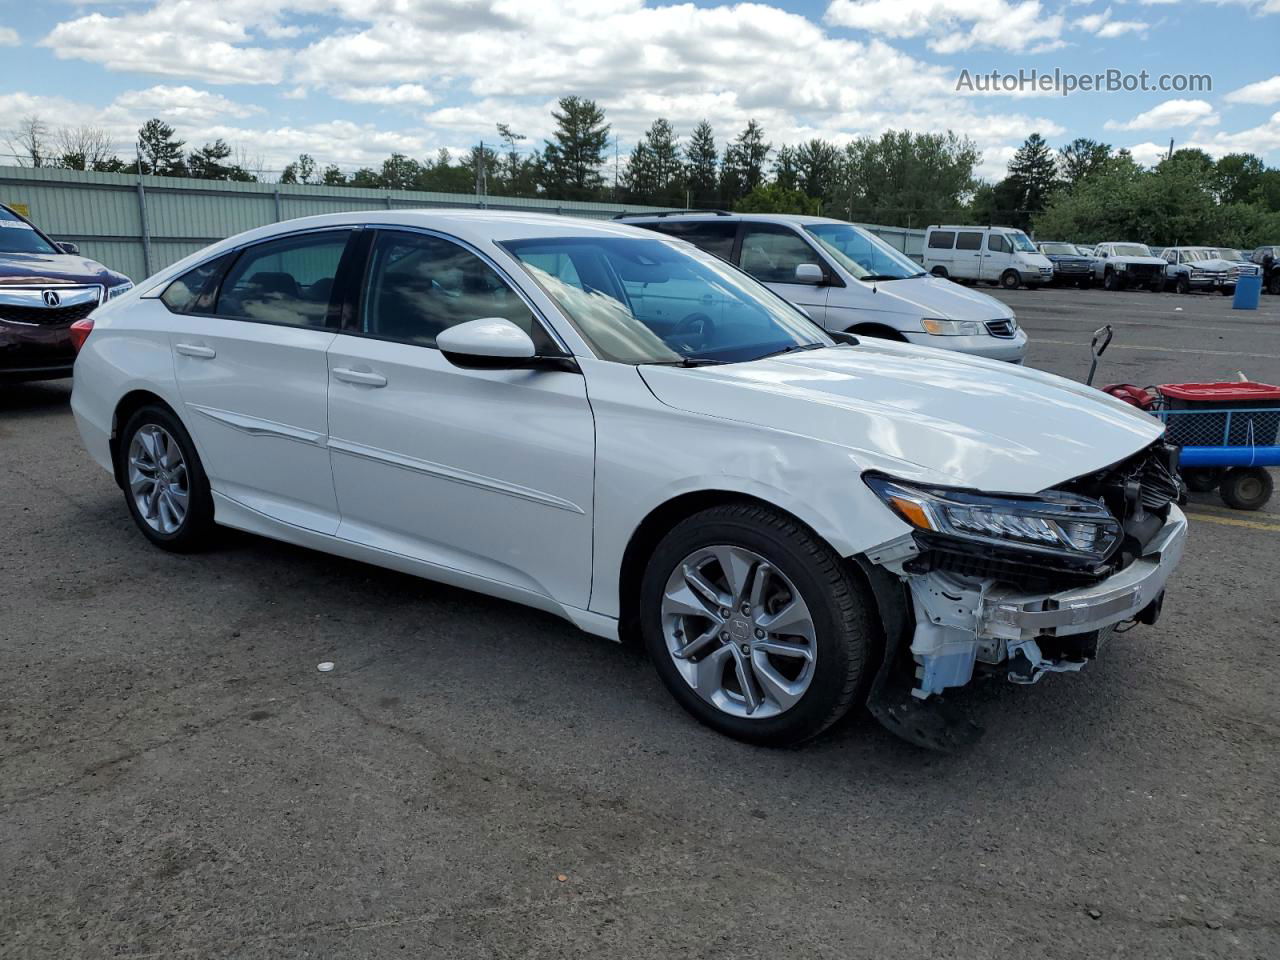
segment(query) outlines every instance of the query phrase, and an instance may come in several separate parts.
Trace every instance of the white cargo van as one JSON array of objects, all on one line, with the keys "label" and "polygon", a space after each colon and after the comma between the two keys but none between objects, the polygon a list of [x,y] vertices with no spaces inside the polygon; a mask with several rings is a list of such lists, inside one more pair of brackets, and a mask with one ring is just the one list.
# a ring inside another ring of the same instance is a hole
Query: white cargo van
[{"label": "white cargo van", "polygon": [[1033,289],[1050,282],[1053,276],[1053,265],[1035,246],[1023,231],[1014,228],[946,225],[932,225],[927,228],[923,252],[924,268],[936,276],[957,280],[985,281],[1011,290],[1023,285]]}]

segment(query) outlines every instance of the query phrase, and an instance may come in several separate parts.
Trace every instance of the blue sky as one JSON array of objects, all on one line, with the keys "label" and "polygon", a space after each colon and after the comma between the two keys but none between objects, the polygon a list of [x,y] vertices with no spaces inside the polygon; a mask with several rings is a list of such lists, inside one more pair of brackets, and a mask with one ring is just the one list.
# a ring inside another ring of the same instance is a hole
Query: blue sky
[{"label": "blue sky", "polygon": [[[126,154],[137,126],[151,115],[168,120],[192,146],[223,136],[253,165],[276,171],[301,151],[348,169],[377,162],[394,150],[420,157],[496,140],[495,123],[506,121],[536,144],[551,132],[550,108],[560,94],[594,97],[605,107],[624,153],[654,117],[666,116],[682,134],[705,116],[724,140],[755,116],[775,145],[819,135],[839,141],[892,128],[956,132],[971,137],[983,151],[982,174],[995,177],[1024,136],[1038,130],[1055,146],[1081,135],[1130,148],[1141,162],[1154,162],[1171,138],[1218,154],[1247,150],[1280,167],[1280,0],[841,0],[736,4],[642,0],[179,0],[47,0],[37,3],[0,0],[0,132],[36,113],[52,126],[101,126]],[[1211,91],[957,93],[958,75],[1055,69],[1075,73],[1208,74]]]}]

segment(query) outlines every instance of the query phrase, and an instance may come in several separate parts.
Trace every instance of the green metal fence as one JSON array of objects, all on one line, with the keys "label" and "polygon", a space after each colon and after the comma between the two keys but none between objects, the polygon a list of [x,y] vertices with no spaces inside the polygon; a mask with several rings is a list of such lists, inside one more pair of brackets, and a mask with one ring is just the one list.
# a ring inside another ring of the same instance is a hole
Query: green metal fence
[{"label": "green metal fence", "polygon": [[[16,207],[56,239],[76,242],[84,255],[139,280],[219,239],[269,223],[316,214],[380,209],[485,208],[606,219],[624,212],[641,213],[663,208],[588,202],[323,186],[229,182],[37,168],[0,167],[0,202]],[[924,231],[864,224],[899,249],[919,259]]]}]

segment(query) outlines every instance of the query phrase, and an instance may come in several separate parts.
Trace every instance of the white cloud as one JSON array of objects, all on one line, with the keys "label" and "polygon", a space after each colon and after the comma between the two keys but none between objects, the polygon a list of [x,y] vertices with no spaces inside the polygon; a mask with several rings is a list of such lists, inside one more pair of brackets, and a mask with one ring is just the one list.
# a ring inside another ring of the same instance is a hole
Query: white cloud
[{"label": "white cloud", "polygon": [[19,46],[21,41],[17,31],[8,27],[0,26],[0,47],[5,46]]},{"label": "white cloud", "polygon": [[952,53],[976,47],[993,47],[1017,52],[1050,49],[1059,44],[1065,21],[1062,15],[1048,13],[1037,0],[1010,3],[1005,0],[832,0],[825,15],[827,23],[900,38],[928,35],[930,48],[942,53]]},{"label": "white cloud", "polygon": [[436,99],[425,88],[418,84],[402,84],[398,86],[349,87],[335,88],[332,92],[333,96],[344,101],[366,103],[378,105],[394,105],[426,107],[434,103]]},{"label": "white cloud", "polygon": [[1085,16],[1076,21],[1073,25],[1088,32],[1093,33],[1101,38],[1108,39],[1121,36],[1127,33],[1143,33],[1150,27],[1147,22],[1112,20],[1113,8],[1109,7],[1100,14],[1094,14]]},{"label": "white cloud", "polygon": [[1280,75],[1276,75],[1267,80],[1252,83],[1228,93],[1223,97],[1226,101],[1234,103],[1259,104],[1265,105],[1280,102]]},{"label": "white cloud", "polygon": [[1205,100],[1170,99],[1126,122],[1108,120],[1103,127],[1109,130],[1152,130],[1186,126],[1197,124],[1215,124],[1217,120],[1214,108]]},{"label": "white cloud", "polygon": [[1280,152],[1280,112],[1276,112],[1265,122],[1257,126],[1232,133],[1218,132],[1208,139],[1202,136],[1194,137],[1183,145],[1189,147],[1197,147],[1216,157],[1229,153],[1252,153],[1263,156]]},{"label": "white cloud", "polygon": [[119,95],[112,104],[113,109],[132,116],[144,114],[148,117],[157,116],[173,124],[205,124],[215,119],[229,117],[243,117],[263,111],[260,107],[238,103],[218,94],[188,86],[174,86],[158,85],[144,90],[128,91]]},{"label": "white cloud", "polygon": [[1135,161],[1143,166],[1154,166],[1168,154],[1168,144],[1157,144],[1149,141],[1130,146],[1127,148]]}]

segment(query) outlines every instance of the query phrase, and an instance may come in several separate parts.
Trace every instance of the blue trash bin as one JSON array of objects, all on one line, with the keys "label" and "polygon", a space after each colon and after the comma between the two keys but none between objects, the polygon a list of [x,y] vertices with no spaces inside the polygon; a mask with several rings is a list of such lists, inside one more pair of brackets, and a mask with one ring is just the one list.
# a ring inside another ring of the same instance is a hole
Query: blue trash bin
[{"label": "blue trash bin", "polygon": [[1243,276],[1238,279],[1233,300],[1233,309],[1254,310],[1259,309],[1262,282],[1261,275],[1256,274],[1251,276]]}]

